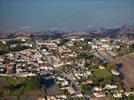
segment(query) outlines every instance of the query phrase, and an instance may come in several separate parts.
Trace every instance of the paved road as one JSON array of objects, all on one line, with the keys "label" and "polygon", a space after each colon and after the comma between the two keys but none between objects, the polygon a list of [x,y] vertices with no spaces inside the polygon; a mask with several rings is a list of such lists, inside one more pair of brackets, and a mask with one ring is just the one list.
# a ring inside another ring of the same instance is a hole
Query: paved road
[{"label": "paved road", "polygon": [[[83,91],[80,89],[80,88],[73,79],[69,78],[64,72],[63,77],[67,79],[76,87],[77,91],[77,92],[81,93],[85,98],[87,100],[94,100],[89,96],[88,96],[81,92]],[[50,60],[48,60],[48,57],[41,51],[39,47],[37,47],[37,49],[45,58],[46,61],[47,59],[48,64],[54,67]]]}]

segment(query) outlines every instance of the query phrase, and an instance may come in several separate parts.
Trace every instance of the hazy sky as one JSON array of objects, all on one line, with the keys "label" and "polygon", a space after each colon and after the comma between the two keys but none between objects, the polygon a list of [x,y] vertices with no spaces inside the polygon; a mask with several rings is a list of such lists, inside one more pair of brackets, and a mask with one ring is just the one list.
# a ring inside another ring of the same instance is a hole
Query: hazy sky
[{"label": "hazy sky", "polygon": [[51,28],[64,28],[68,30],[77,30],[86,29],[89,27],[104,27],[108,28],[119,27],[123,25],[134,25],[134,0],[0,0],[0,32],[5,32],[17,30],[21,28],[31,28],[31,30],[36,31],[40,31]]}]

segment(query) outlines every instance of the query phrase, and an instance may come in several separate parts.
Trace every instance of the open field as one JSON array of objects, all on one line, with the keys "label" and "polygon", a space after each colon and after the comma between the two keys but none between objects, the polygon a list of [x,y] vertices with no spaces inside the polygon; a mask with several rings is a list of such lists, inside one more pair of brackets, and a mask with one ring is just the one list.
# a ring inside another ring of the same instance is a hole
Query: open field
[{"label": "open field", "polygon": [[106,78],[110,76],[110,74],[107,70],[103,69],[98,69],[100,70],[95,70],[94,75],[95,75],[97,79],[101,77]]},{"label": "open field", "polygon": [[123,65],[123,68],[122,66],[121,70],[124,74],[125,76],[124,80],[123,80],[125,84],[129,87],[133,87],[134,89],[134,52],[133,54],[125,55],[127,56],[120,57],[114,60],[113,62],[120,63],[124,64]]},{"label": "open field", "polygon": [[10,77],[0,77],[0,100],[18,100],[19,97],[20,99],[21,100],[38,100],[36,99],[40,96],[44,96],[45,94],[43,89],[42,91],[41,85],[39,83],[37,78],[36,77],[26,78]]}]

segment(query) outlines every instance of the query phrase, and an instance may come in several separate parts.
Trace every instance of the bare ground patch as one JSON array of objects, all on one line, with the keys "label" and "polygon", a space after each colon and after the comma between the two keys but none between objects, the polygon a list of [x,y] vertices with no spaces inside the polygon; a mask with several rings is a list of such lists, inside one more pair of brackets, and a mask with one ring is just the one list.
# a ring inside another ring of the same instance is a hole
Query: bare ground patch
[{"label": "bare ground patch", "polygon": [[122,63],[123,64],[123,68],[122,66],[121,70],[124,74],[125,77],[123,81],[128,87],[133,87],[134,89],[134,53],[132,54],[131,54],[121,57],[116,58],[113,62],[118,63]]}]

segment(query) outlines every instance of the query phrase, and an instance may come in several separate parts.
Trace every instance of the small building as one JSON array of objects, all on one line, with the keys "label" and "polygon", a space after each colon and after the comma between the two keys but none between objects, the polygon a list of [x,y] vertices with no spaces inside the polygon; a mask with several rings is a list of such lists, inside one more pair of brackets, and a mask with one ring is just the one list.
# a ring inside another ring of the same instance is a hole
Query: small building
[{"label": "small building", "polygon": [[96,85],[93,89],[93,90],[98,92],[103,90],[102,89],[102,88],[97,86]]},{"label": "small building", "polygon": [[115,85],[107,84],[105,87],[105,89],[113,89],[117,88],[117,85]]},{"label": "small building", "polygon": [[111,71],[113,75],[118,75],[116,76],[120,75],[120,71],[119,73],[118,71],[113,69],[112,71],[111,69]]},{"label": "small building", "polygon": [[117,98],[121,98],[122,96],[123,95],[119,92],[117,92],[113,94],[113,97]]},{"label": "small building", "polygon": [[101,92],[95,92],[93,93],[96,98],[105,97],[105,94]]}]

